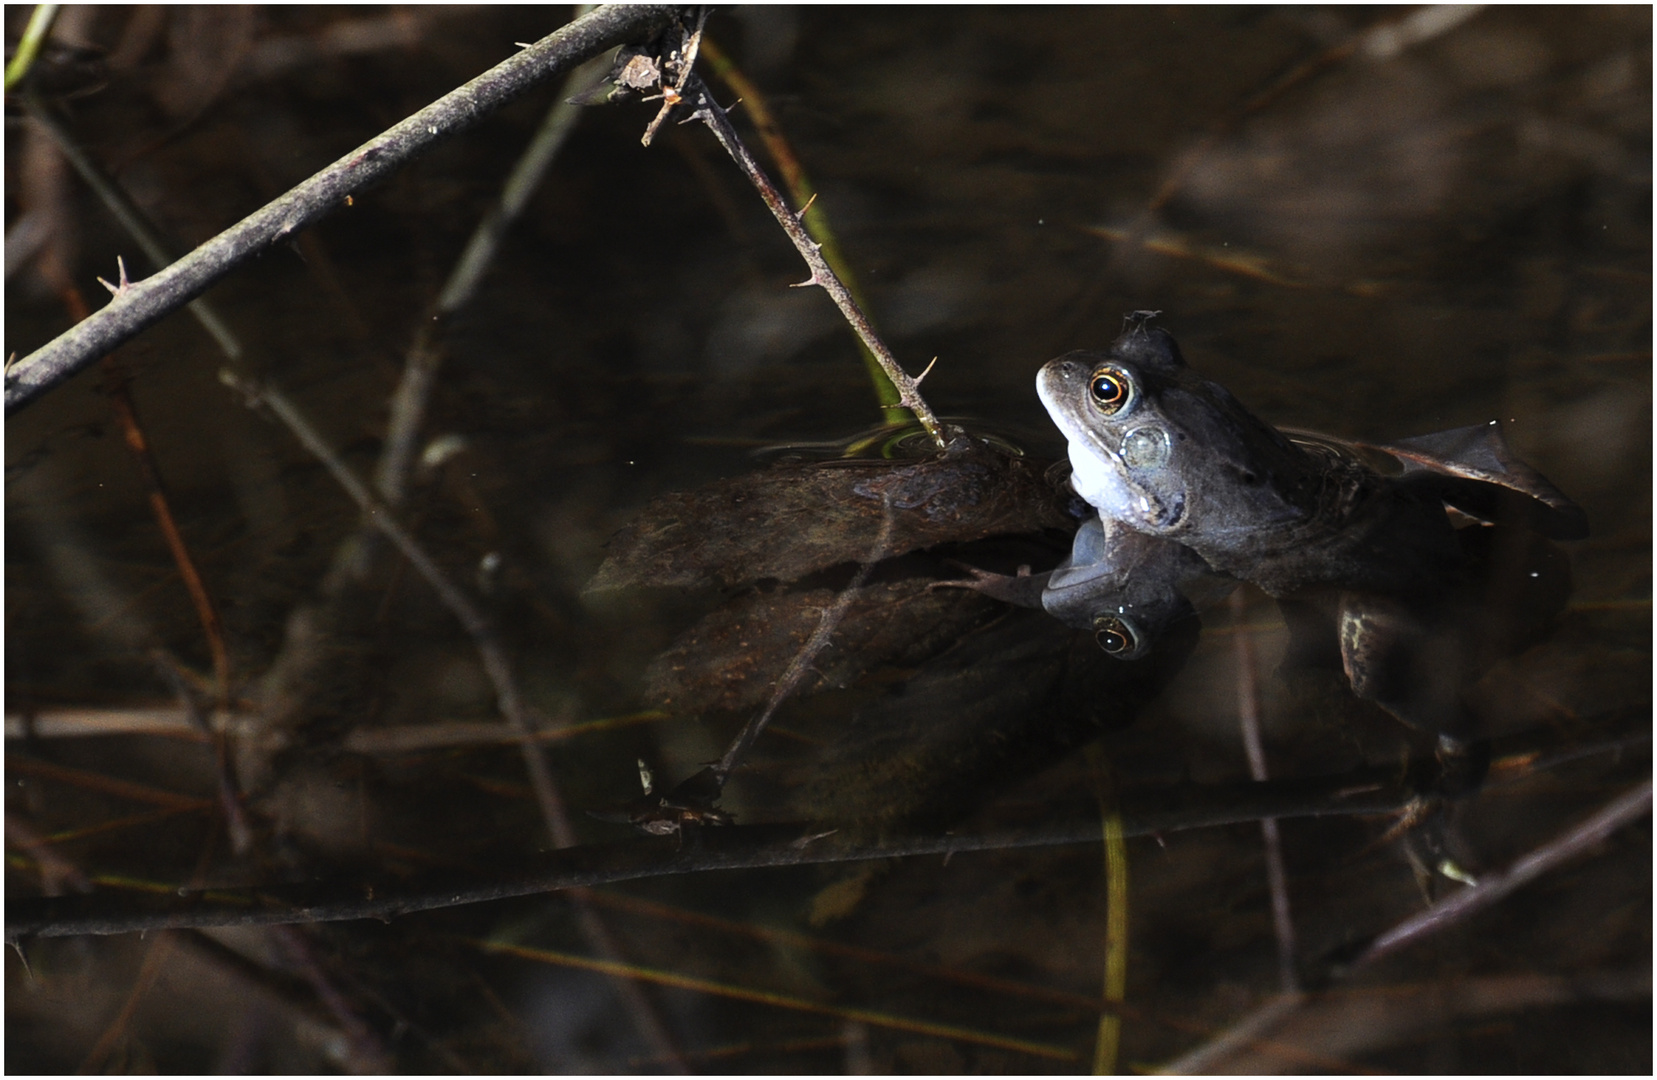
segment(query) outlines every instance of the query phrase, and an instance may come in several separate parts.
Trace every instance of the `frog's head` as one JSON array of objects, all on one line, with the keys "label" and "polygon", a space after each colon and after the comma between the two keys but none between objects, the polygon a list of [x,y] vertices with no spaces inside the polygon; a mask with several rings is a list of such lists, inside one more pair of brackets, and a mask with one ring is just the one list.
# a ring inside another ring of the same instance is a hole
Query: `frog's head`
[{"label": "frog's head", "polygon": [[1044,406],[1068,440],[1073,488],[1104,515],[1151,535],[1212,537],[1217,532],[1297,520],[1305,515],[1306,479],[1312,472],[1302,452],[1243,408],[1227,391],[1190,370],[1172,337],[1162,330],[1135,325],[1105,352],[1076,351],[1049,362],[1038,373],[1037,389]]}]

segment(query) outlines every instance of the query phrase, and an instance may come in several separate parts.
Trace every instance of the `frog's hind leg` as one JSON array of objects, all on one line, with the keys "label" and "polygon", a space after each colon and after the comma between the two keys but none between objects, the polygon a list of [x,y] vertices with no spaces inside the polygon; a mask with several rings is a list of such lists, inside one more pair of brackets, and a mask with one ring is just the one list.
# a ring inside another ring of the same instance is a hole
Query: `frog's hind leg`
[{"label": "frog's hind leg", "polygon": [[1343,593],[1337,608],[1337,628],[1342,664],[1355,696],[1375,703],[1412,728],[1435,737],[1436,770],[1422,779],[1420,792],[1392,832],[1400,840],[1426,897],[1430,900],[1437,884],[1435,875],[1468,882],[1466,845],[1456,822],[1462,797],[1475,792],[1489,770],[1489,742],[1474,739],[1474,722],[1462,699],[1466,648],[1455,622],[1440,610],[1413,606],[1396,599]]},{"label": "frog's hind leg", "polygon": [[1336,620],[1342,668],[1356,696],[1374,702],[1412,728],[1462,741],[1472,738],[1472,721],[1460,698],[1465,666],[1459,633],[1430,610],[1392,598],[1350,593],[1341,595]]}]

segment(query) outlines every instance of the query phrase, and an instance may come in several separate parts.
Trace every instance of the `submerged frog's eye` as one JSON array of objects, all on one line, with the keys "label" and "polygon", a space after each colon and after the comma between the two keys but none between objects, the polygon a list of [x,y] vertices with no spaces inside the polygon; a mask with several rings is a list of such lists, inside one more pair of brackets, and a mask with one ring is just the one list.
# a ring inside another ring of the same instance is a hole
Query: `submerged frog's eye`
[{"label": "submerged frog's eye", "polygon": [[1094,621],[1094,638],[1101,649],[1109,655],[1125,659],[1133,657],[1139,652],[1141,643],[1139,634],[1131,622],[1115,616],[1102,616]]},{"label": "submerged frog's eye", "polygon": [[1126,407],[1134,397],[1133,383],[1125,372],[1116,367],[1106,366],[1094,371],[1089,382],[1089,393],[1094,406],[1105,415],[1114,415]]},{"label": "submerged frog's eye", "polygon": [[1123,462],[1132,467],[1143,469],[1156,469],[1168,464],[1171,446],[1167,432],[1159,426],[1147,425],[1129,432],[1122,440],[1120,451]]}]

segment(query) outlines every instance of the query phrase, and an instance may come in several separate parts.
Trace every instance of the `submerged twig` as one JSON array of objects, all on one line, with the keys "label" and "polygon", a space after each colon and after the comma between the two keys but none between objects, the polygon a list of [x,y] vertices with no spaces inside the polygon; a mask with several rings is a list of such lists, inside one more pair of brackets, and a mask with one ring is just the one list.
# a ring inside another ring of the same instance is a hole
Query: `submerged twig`
[{"label": "submerged twig", "polygon": [[270,384],[257,384],[225,370],[220,377],[244,395],[250,405],[263,405],[272,411],[307,450],[327,469],[374,527],[387,537],[428,583],[473,640],[497,694],[499,709],[515,730],[527,734],[532,730],[507,658],[486,615],[448,576],[352,471],[286,395]]},{"label": "submerged twig", "polygon": [[388,1049],[337,986],[319,961],[311,944],[300,930],[294,927],[280,926],[271,929],[272,941],[288,959],[308,986],[323,1010],[337,1026],[345,1041],[350,1071],[365,1075],[383,1074],[392,1072],[395,1060]]},{"label": "submerged twig", "polygon": [[246,855],[252,848],[253,832],[241,804],[241,793],[230,758],[227,733],[204,714],[198,704],[196,690],[190,684],[183,666],[164,650],[156,649],[152,654],[156,669],[163,679],[171,684],[193,726],[209,739],[213,748],[215,777],[218,790],[220,807],[233,852],[238,857]]},{"label": "submerged twig", "polygon": [[1053,1060],[1073,1061],[1076,1053],[1065,1048],[963,1027],[895,1015],[887,1012],[822,1003],[771,991],[764,991],[663,970],[616,964],[556,951],[513,944],[477,940],[471,944],[492,953],[597,972],[730,999],[751,1002],[801,1012],[821,1014],[889,1029],[1011,1050]]},{"label": "submerged twig", "polygon": [[[651,837],[547,852],[537,869],[494,879],[445,879],[426,888],[367,887],[358,881],[197,892],[187,896],[98,894],[75,898],[8,898],[6,937],[123,933],[165,927],[283,924],[377,918],[631,880],[721,870],[877,860],[899,857],[1098,843],[1100,826],[1095,813],[1040,827],[971,833],[898,836],[879,843],[852,845],[826,841],[812,825],[737,825],[700,832],[697,844],[678,846]],[[1308,780],[1183,787],[1173,805],[1122,810],[1124,838],[1259,820],[1263,817],[1370,815],[1397,812],[1413,795],[1391,766]]]},{"label": "submerged twig", "polygon": [[348,196],[389,175],[445,138],[466,129],[536,85],[617,44],[668,24],[676,9],[659,5],[608,5],[565,26],[372,139],[163,270],[135,284],[89,318],[9,367],[5,379],[5,409],[8,416],[122,343],[194,299],[230,271],[345,204]]},{"label": "submerged twig", "polygon": [[[108,391],[124,440],[134,458],[152,512],[201,623],[215,678],[214,709],[221,716],[228,713],[231,688],[229,660],[220,618],[178,526],[137,411],[128,380],[111,355],[105,358],[109,377]],[[130,203],[119,185],[102,175],[67,131],[53,121],[43,124],[59,150],[112,203]],[[88,317],[91,310],[59,260],[47,258],[40,269],[76,323]],[[140,212],[133,206],[131,218],[116,213],[125,226],[145,230],[159,251],[159,242]],[[207,327],[210,323],[204,301],[192,306]],[[30,107],[44,116],[35,102]]]},{"label": "submerged twig", "polygon": [[505,180],[498,199],[484,214],[441,290],[430,314],[420,322],[406,359],[402,378],[392,398],[384,446],[375,474],[375,489],[394,508],[402,501],[430,391],[442,359],[441,339],[446,321],[472,300],[507,231],[520,216],[573,129],[582,107],[571,101],[601,82],[611,62],[605,54],[584,63],[566,79],[544,121]]},{"label": "submerged twig", "polygon": [[[507,745],[528,741],[546,743],[668,719],[669,713],[647,710],[616,717],[599,719],[524,734],[498,721],[444,721],[355,729],[346,735],[341,747],[348,753],[376,756],[419,753],[445,749]],[[145,707],[102,709],[89,707],[47,709],[28,714],[6,713],[3,730],[7,739],[46,739],[138,735],[197,742],[211,741],[194,722],[189,711],[181,708]],[[222,719],[223,730],[238,737],[249,732],[259,723],[257,714],[235,710]]]},{"label": "submerged twig", "polygon": [[839,594],[832,605],[822,611],[817,628],[799,650],[779,680],[768,704],[746,724],[714,767],[714,776],[720,789],[767,725],[779,707],[809,673],[817,657],[828,644],[877,563],[886,558],[892,535],[894,518],[889,495],[883,495],[884,515],[881,529],[871,550],[852,579]]},{"label": "submerged twig", "polygon": [[[1616,830],[1652,812],[1653,784],[1648,780],[1617,797],[1593,815],[1498,872],[1482,876],[1478,883],[1407,919],[1375,939],[1363,952],[1336,973],[1348,975],[1497,903],[1523,885],[1577,857],[1608,838]],[[1250,1045],[1260,1045],[1263,1038],[1299,1011],[1302,1006],[1323,996],[1296,993],[1279,995],[1221,1036],[1159,1070],[1179,1074],[1214,1072],[1220,1062]]]},{"label": "submerged twig", "polygon": [[1312,997],[1272,1030],[1269,1039],[1233,1043],[1223,1056],[1210,1057],[1205,1072],[1250,1075],[1290,1073],[1351,1073],[1364,1062],[1374,1063],[1374,1054],[1420,1042],[1428,1033],[1493,1027],[1510,1028],[1517,1017],[1547,1009],[1569,1008],[1592,1009],[1595,1003],[1649,1003],[1651,991],[1650,963],[1622,968],[1580,970],[1554,975],[1529,972],[1468,977],[1453,976],[1417,983],[1368,985],[1321,993]]},{"label": "submerged twig", "polygon": [[[303,445],[325,467],[358,506],[367,522],[386,536],[434,590],[470,636],[496,694],[498,709],[514,731],[523,738],[520,747],[535,798],[554,849],[569,849],[577,843],[575,830],[541,745],[530,740],[534,731],[509,659],[486,615],[441,569],[360,478],[350,470],[292,402],[275,388],[255,384],[227,371],[221,377],[245,395],[250,403],[269,407]],[[622,997],[649,1040],[670,1057],[676,1050],[662,1023],[632,984],[620,984]],[[601,923],[578,897],[577,901],[582,930],[596,950],[607,956],[620,955],[615,942]]]},{"label": "submerged twig", "polygon": [[[1300,989],[1296,968],[1296,937],[1290,909],[1286,876],[1279,830],[1275,819],[1265,818],[1260,822],[1272,908],[1274,933],[1278,955],[1280,990],[1287,995]],[[1265,782],[1268,776],[1260,728],[1259,701],[1252,634],[1244,627],[1233,639],[1237,678],[1238,717],[1251,777],[1255,782]],[[1244,592],[1232,593],[1230,604],[1234,621],[1241,624],[1246,611]]]},{"label": "submerged twig", "polygon": [[1299,992],[1276,995],[1225,1031],[1192,1051],[1158,1068],[1155,1072],[1174,1075],[1199,1075],[1213,1072],[1215,1064],[1245,1046],[1256,1045],[1269,1030],[1296,1011],[1305,1000],[1305,995]]},{"label": "submerged twig", "polygon": [[215,718],[228,715],[231,691],[231,675],[228,652],[218,611],[197,568],[174,516],[128,386],[122,373],[116,372],[110,397],[126,443],[134,458],[151,509],[200,622],[213,668]]},{"label": "submerged twig", "polygon": [[[154,270],[161,271],[175,264],[175,259],[159,231],[118,182],[95,163],[80,143],[52,110],[31,93],[25,95],[25,106],[32,121],[50,137],[56,147],[110,213],[136,243]],[[232,362],[240,361],[243,349],[240,342],[213,306],[203,299],[193,299],[186,305],[190,313]],[[115,300],[128,299],[137,287],[127,282],[125,264],[121,261],[121,285],[115,293]],[[77,328],[101,313],[80,315],[76,324]],[[10,410],[11,380],[8,373],[7,388],[8,414]],[[17,367],[30,362],[27,356]]]},{"label": "submerged twig", "polygon": [[1369,964],[1425,937],[1459,923],[1472,914],[1498,902],[1517,889],[1604,841],[1617,829],[1652,812],[1653,782],[1648,780],[1613,800],[1593,815],[1499,871],[1481,876],[1476,884],[1458,892],[1379,936],[1351,963],[1354,968]]}]

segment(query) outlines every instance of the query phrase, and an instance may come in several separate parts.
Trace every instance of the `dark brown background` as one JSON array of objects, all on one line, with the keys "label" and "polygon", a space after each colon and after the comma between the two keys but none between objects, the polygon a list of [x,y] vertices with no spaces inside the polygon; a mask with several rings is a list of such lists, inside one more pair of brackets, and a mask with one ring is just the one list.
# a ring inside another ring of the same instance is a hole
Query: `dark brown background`
[{"label": "dark brown background", "polygon": [[[886,337],[911,371],[940,356],[925,391],[938,411],[1025,427],[1036,450],[1057,449],[1031,385],[1046,358],[1110,340],[1127,310],[1158,308],[1192,361],[1273,423],[1381,439],[1502,418],[1513,446],[1588,510],[1594,537],[1572,546],[1576,596],[1554,640],[1493,674],[1479,693],[1504,730],[1569,725],[1650,701],[1651,23],[1648,7],[1495,8],[1391,56],[1341,55],[1257,109],[1243,107],[1287,72],[1404,11],[1343,8],[750,8],[714,16],[709,31],[758,83],[812,178]],[[877,419],[851,341],[793,253],[704,129],[684,127],[640,148],[649,106],[590,109],[473,304],[457,321],[426,434],[462,436],[467,449],[422,482],[408,516],[442,563],[469,584],[486,552],[503,556],[493,604],[535,707],[568,723],[634,711],[643,669],[697,610],[682,596],[579,600],[607,538],[650,496],[750,469],[750,446],[850,434]],[[107,50],[108,85],[67,105],[75,132],[183,251],[568,17],[565,9],[69,9],[64,34]],[[1365,977],[1386,1011],[1323,1041],[1316,1070],[1649,1072],[1649,829],[1644,825],[1494,913]],[[205,671],[206,650],[94,370],[7,423],[7,710],[168,703],[147,651],[158,645]],[[554,94],[549,87],[457,139],[208,295],[359,471],[371,466],[403,351],[475,222]],[[1085,1071],[1097,1017],[1086,1009],[710,930],[664,916],[611,916],[633,962],[824,1002],[977,1028],[1070,1049],[1070,1063],[680,991],[651,992],[695,1068],[716,1071]],[[120,352],[172,503],[225,620],[234,671],[251,699],[297,603],[310,596],[356,513],[290,437],[221,388],[210,340],[178,315]],[[558,898],[316,935],[312,948],[402,1070],[655,1069],[599,976],[489,957],[443,936],[452,932],[581,951]],[[907,861],[881,871],[851,915],[812,931],[803,912],[844,870],[723,875],[626,889],[629,895],[1085,996],[1098,994],[1103,899],[1097,849]],[[73,1070],[114,1025],[99,1068],[306,1071],[375,1062],[338,1049],[337,1029],[182,948],[120,1020],[149,944],[130,938],[44,942],[7,959],[9,1070]],[[1133,841],[1133,947],[1123,1063],[1154,1065],[1195,1046],[1270,994],[1276,979],[1256,828]],[[466,856],[505,863],[544,844],[515,752],[476,749],[410,758],[336,757],[295,770],[262,805],[271,875]],[[7,114],[7,229],[31,211],[50,227],[43,252],[21,262],[8,232],[7,352],[26,353],[69,325],[40,259],[54,257],[95,305],[131,243],[26,123]],[[359,719],[366,727],[494,718],[490,692],[466,639],[413,575],[399,575],[366,642]],[[1376,839],[1386,822],[1284,825],[1293,899],[1308,956],[1392,924],[1420,907],[1407,865]],[[1125,763],[1149,745],[1200,780],[1246,775],[1236,732],[1232,643],[1221,612],[1183,678],[1116,748]],[[1469,836],[1492,866],[1521,854],[1645,772],[1643,751],[1490,791],[1469,810]],[[552,760],[576,808],[627,799],[640,754],[679,776],[716,753],[731,727],[682,716],[558,745]],[[16,741],[8,755],[211,796],[211,758],[198,743],[130,737]],[[188,881],[213,830],[210,810],[56,844],[84,873]],[[141,812],[143,805],[9,766],[7,811],[44,836]],[[1273,768],[1311,771],[1344,734],[1319,730],[1274,689],[1275,612],[1254,601]],[[1588,973],[1621,977],[1616,993],[1527,999],[1512,980]],[[1087,793],[1086,767],[1074,762],[1022,788],[1012,804]],[[1460,1014],[1432,995],[1477,979],[1507,1004]],[[292,963],[252,932],[223,939],[279,970]],[[25,858],[7,871],[14,895],[40,888]],[[16,41],[27,9],[7,7],[7,41]]]}]

